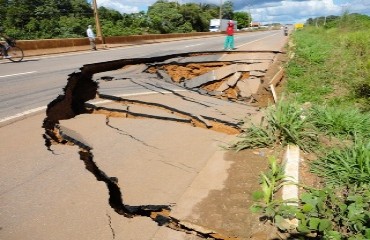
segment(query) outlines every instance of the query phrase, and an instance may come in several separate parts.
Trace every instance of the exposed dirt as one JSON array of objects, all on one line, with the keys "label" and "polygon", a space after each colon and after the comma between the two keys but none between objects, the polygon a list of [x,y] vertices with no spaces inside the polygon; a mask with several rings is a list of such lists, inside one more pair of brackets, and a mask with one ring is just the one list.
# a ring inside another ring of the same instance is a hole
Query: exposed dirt
[{"label": "exposed dirt", "polygon": [[[264,149],[258,150],[246,150],[238,152],[230,151],[226,153],[226,160],[232,162],[231,166],[228,171],[229,176],[225,184],[224,189],[211,191],[206,199],[196,206],[195,211],[199,213],[199,217],[198,224],[206,226],[211,226],[215,230],[231,237],[236,237],[239,239],[249,239],[253,234],[261,232],[265,228],[270,230],[270,227],[260,222],[258,214],[252,214],[249,208],[253,204],[252,195],[253,192],[259,190],[259,173],[266,170],[268,166],[267,164],[266,155],[272,153],[270,150]],[[266,238],[257,238],[260,239],[268,239]]]},{"label": "exposed dirt", "polygon": [[[266,72],[264,69],[254,71],[257,76],[252,75],[250,71],[239,71],[240,75],[239,79],[231,80],[232,84],[227,81],[236,76],[229,75],[221,79],[210,80],[206,83],[197,87],[199,91],[208,93],[208,94],[217,98],[227,99],[233,101],[243,101],[249,103],[249,104],[254,103],[258,106],[264,107],[274,102],[273,96],[268,84],[274,77],[286,60],[285,54],[277,53],[275,59]],[[235,65],[244,66],[249,65],[247,63],[223,62],[211,62],[179,64],[172,63],[168,64],[153,66],[149,67],[146,71],[153,74],[158,73],[158,71],[164,71],[175,84],[184,84],[184,82],[189,81],[197,77],[209,72],[231,64]],[[237,82],[241,82],[245,81],[248,82],[248,78],[252,76],[254,78],[260,79],[260,86],[257,92],[250,95],[246,95],[247,91],[239,89]],[[275,91],[281,91],[281,83],[275,86]]]},{"label": "exposed dirt", "polygon": [[[262,221],[260,215],[256,213],[252,213],[250,209],[254,202],[252,196],[253,192],[260,190],[259,181],[261,172],[265,172],[268,168],[268,156],[275,156],[281,160],[284,153],[282,149],[250,149],[238,152],[232,151],[225,153],[227,161],[232,161],[231,167],[228,170],[229,178],[225,181],[223,190],[217,190],[211,191],[207,198],[197,205],[195,210],[199,215],[199,220],[194,222],[200,225],[207,226],[212,226],[212,229],[225,235],[239,239],[268,240],[289,239],[289,234],[278,231],[269,221]],[[318,186],[320,180],[308,171],[308,162],[315,156],[303,155],[304,159],[300,167],[300,183],[310,186]],[[276,197],[280,197],[278,192]]]},{"label": "exposed dirt", "polygon": [[[201,75],[218,68],[227,65],[231,63],[223,62],[211,62],[209,63],[193,63],[181,65],[166,65],[159,68],[163,68],[171,77],[174,82],[178,83],[185,80],[188,80]],[[158,70],[154,67],[150,67],[147,71],[151,73],[154,73]]]},{"label": "exposed dirt", "polygon": [[225,79],[220,81],[218,81],[212,82],[205,85],[203,88],[204,89],[208,91],[214,91],[220,87],[224,82],[228,80],[228,78]]},{"label": "exposed dirt", "polygon": [[[288,56],[286,54],[280,53],[282,54],[277,54],[275,62],[271,64],[263,79],[262,87],[259,89],[258,93],[259,94],[254,96],[257,101],[259,107],[266,107],[269,105],[274,104],[274,99],[272,93],[271,95],[271,90],[268,85],[268,83],[282,67],[283,69],[285,64],[288,60]],[[282,94],[284,87],[285,82],[283,77],[283,79],[275,86],[275,90],[279,101],[279,98]]]},{"label": "exposed dirt", "polygon": [[176,82],[176,80],[187,79],[191,79],[194,77],[199,76],[208,72],[214,69],[230,64],[231,63],[215,62],[211,62],[209,63],[191,63],[184,66],[170,65],[168,65],[164,67],[165,69],[171,76]]},{"label": "exposed dirt", "polygon": [[237,87],[233,87],[235,88],[230,88],[225,91],[227,98],[232,99],[236,99],[238,95],[238,91],[239,91]]}]

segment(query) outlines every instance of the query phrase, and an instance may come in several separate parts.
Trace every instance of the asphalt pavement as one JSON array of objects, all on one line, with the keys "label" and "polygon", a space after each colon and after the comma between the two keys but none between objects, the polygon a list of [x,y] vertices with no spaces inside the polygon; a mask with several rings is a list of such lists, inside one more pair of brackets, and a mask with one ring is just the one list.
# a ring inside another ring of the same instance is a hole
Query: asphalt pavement
[{"label": "asphalt pavement", "polygon": [[[113,97],[130,100],[126,102],[98,98],[89,102],[96,107],[93,113],[80,114],[72,118],[60,120],[58,124],[59,137],[64,140],[58,143],[45,141],[43,123],[46,117],[45,110],[0,127],[0,172],[1,176],[0,189],[0,239],[45,239],[49,240],[56,239],[126,239],[144,240],[155,239],[203,239],[213,226],[201,226],[183,221],[189,215],[194,215],[194,206],[207,196],[210,191],[222,188],[225,180],[229,176],[227,170],[230,164],[223,157],[225,151],[222,147],[235,140],[236,133],[228,130],[247,116],[252,116],[252,120],[258,124],[262,115],[259,108],[207,96],[180,88],[170,91],[164,90],[167,83],[159,83],[152,79],[138,77],[134,80],[143,85],[143,94],[129,96],[117,94]],[[279,42],[270,49],[280,50],[285,42]],[[44,49],[42,53],[28,52],[29,56],[52,53]],[[237,50],[247,50],[252,46],[246,45]],[[152,217],[159,212],[164,222],[157,217]],[[203,122],[205,126],[198,126],[197,121]],[[243,54],[239,54],[237,58],[243,58]],[[257,44],[253,47],[259,49]],[[89,49],[76,49],[80,51]]]}]

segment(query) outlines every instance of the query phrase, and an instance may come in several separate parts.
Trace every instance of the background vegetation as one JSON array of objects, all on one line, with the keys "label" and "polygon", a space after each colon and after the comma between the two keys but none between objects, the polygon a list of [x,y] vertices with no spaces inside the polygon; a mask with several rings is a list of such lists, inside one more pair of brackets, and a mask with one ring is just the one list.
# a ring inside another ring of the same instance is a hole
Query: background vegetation
[{"label": "background vegetation", "polygon": [[[0,0],[0,24],[8,35],[18,39],[38,39],[65,38],[86,37],[85,31],[88,25],[95,25],[95,23],[92,6],[84,0]],[[112,36],[133,35],[153,33],[164,33],[205,32],[209,31],[209,20],[215,18],[219,18],[220,6],[212,4],[200,4],[192,3],[180,4],[176,2],[170,2],[167,0],[159,0],[149,7],[147,12],[143,12],[127,14],[102,7],[98,9],[102,30],[104,36]],[[222,8],[223,18],[238,20],[238,28],[247,27],[251,19],[248,13],[244,12],[233,12],[233,5],[231,1],[224,1]]]},{"label": "background vegetation", "polygon": [[309,26],[302,31],[297,31],[293,36],[293,40],[297,44],[293,49],[297,57],[289,63],[287,70],[289,79],[287,87],[287,91],[291,97],[301,103],[309,101],[317,104],[340,107],[346,107],[350,108],[357,107],[363,110],[370,110],[370,57],[370,17],[365,15],[353,14],[346,14],[321,27]]},{"label": "background vegetation", "polygon": [[[270,147],[277,148],[291,144],[298,145],[305,152],[311,154],[310,171],[322,181],[316,186],[300,186],[303,191],[297,200],[298,206],[290,205],[274,196],[286,182],[275,162],[270,160],[270,171],[261,175],[261,191],[254,195],[257,202],[252,209],[260,212],[283,232],[291,233],[294,239],[370,239],[370,94],[370,16],[355,14],[345,14],[339,17],[323,18],[309,19],[304,29],[295,31],[291,37],[293,43],[289,50],[294,56],[287,64],[286,84],[280,102],[268,108],[264,122],[260,125],[254,125],[245,130],[240,141],[230,147],[239,150],[246,148]],[[294,226],[287,219],[298,219],[298,226]]]}]

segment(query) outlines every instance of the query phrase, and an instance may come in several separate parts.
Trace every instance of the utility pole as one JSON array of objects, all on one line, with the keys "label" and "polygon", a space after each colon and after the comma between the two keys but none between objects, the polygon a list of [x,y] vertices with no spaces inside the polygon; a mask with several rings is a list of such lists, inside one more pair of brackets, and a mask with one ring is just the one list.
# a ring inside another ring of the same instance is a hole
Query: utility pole
[{"label": "utility pole", "polygon": [[94,14],[95,21],[97,32],[97,37],[101,38],[102,44],[105,44],[105,39],[102,33],[99,17],[98,13],[98,9],[96,0],[93,0],[93,4]]},{"label": "utility pole", "polygon": [[220,8],[219,15],[220,23],[221,25],[222,13],[222,8],[223,2],[224,1],[220,0]]},{"label": "utility pole", "polygon": [[251,27],[252,26],[252,22],[251,9],[251,5],[248,5],[248,11],[249,17],[248,15],[249,21],[248,26]]}]

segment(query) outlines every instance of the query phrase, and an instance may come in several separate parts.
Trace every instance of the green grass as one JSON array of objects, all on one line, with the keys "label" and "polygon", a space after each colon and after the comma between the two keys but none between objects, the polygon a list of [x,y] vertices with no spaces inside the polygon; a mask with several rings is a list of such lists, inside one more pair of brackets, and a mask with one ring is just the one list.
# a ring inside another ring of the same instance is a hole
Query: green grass
[{"label": "green grass", "polygon": [[263,122],[259,125],[253,125],[245,130],[239,137],[241,140],[229,147],[238,151],[243,149],[252,148],[271,147],[275,145],[280,145],[285,146],[289,144],[295,144],[305,151],[311,151],[316,147],[318,139],[317,138],[317,134],[313,129],[312,125],[307,121],[308,117],[306,116],[309,112],[304,111],[300,106],[294,103],[282,100],[275,105],[269,107],[266,111],[266,115]]},{"label": "green grass", "polygon": [[248,148],[262,146],[256,143],[264,142],[264,146],[274,147],[278,145],[296,144],[306,151],[315,153],[317,159],[311,162],[311,171],[322,179],[322,189],[316,189],[306,186],[301,186],[307,191],[300,196],[299,207],[294,207],[270,197],[273,201],[266,206],[258,209],[282,231],[289,231],[283,218],[299,218],[299,226],[294,230],[298,239],[312,239],[306,234],[315,235],[314,239],[370,239],[370,117],[370,17],[362,15],[346,14],[322,28],[309,27],[293,33],[294,48],[289,49],[295,53],[294,58],[286,65],[287,81],[284,96],[285,100],[267,109],[265,123],[244,131],[238,150]]},{"label": "green grass", "polygon": [[245,149],[250,149],[267,147],[272,146],[275,142],[275,140],[272,132],[268,130],[263,128],[262,126],[252,125],[252,126],[246,129],[244,129],[244,132],[238,136],[239,140],[235,143],[230,146],[229,145],[229,149],[233,149],[237,151],[239,151]]},{"label": "green grass", "polygon": [[343,149],[334,149],[330,151],[323,157],[312,163],[312,172],[324,179],[327,185],[335,185],[339,186],[350,185],[356,185],[361,186],[366,184],[369,185],[370,183],[370,141],[366,142],[356,141],[354,145],[347,147]]},{"label": "green grass", "polygon": [[370,113],[362,113],[359,109],[351,107],[352,108],[346,107],[339,108],[332,106],[328,107],[324,106],[319,106],[315,105],[311,110],[311,121],[322,134],[329,136],[334,136],[343,139],[343,138],[352,140],[356,137],[365,139],[370,137]]},{"label": "green grass", "polygon": [[287,65],[287,74],[288,80],[286,92],[289,97],[294,99],[300,103],[309,102],[320,104],[335,106],[351,106],[355,105],[365,111],[369,110],[370,96],[370,33],[367,29],[360,29],[353,31],[336,28],[326,30],[322,28],[309,27],[301,31],[298,31],[293,34],[293,39],[296,45],[291,50],[295,52],[295,56]]}]

